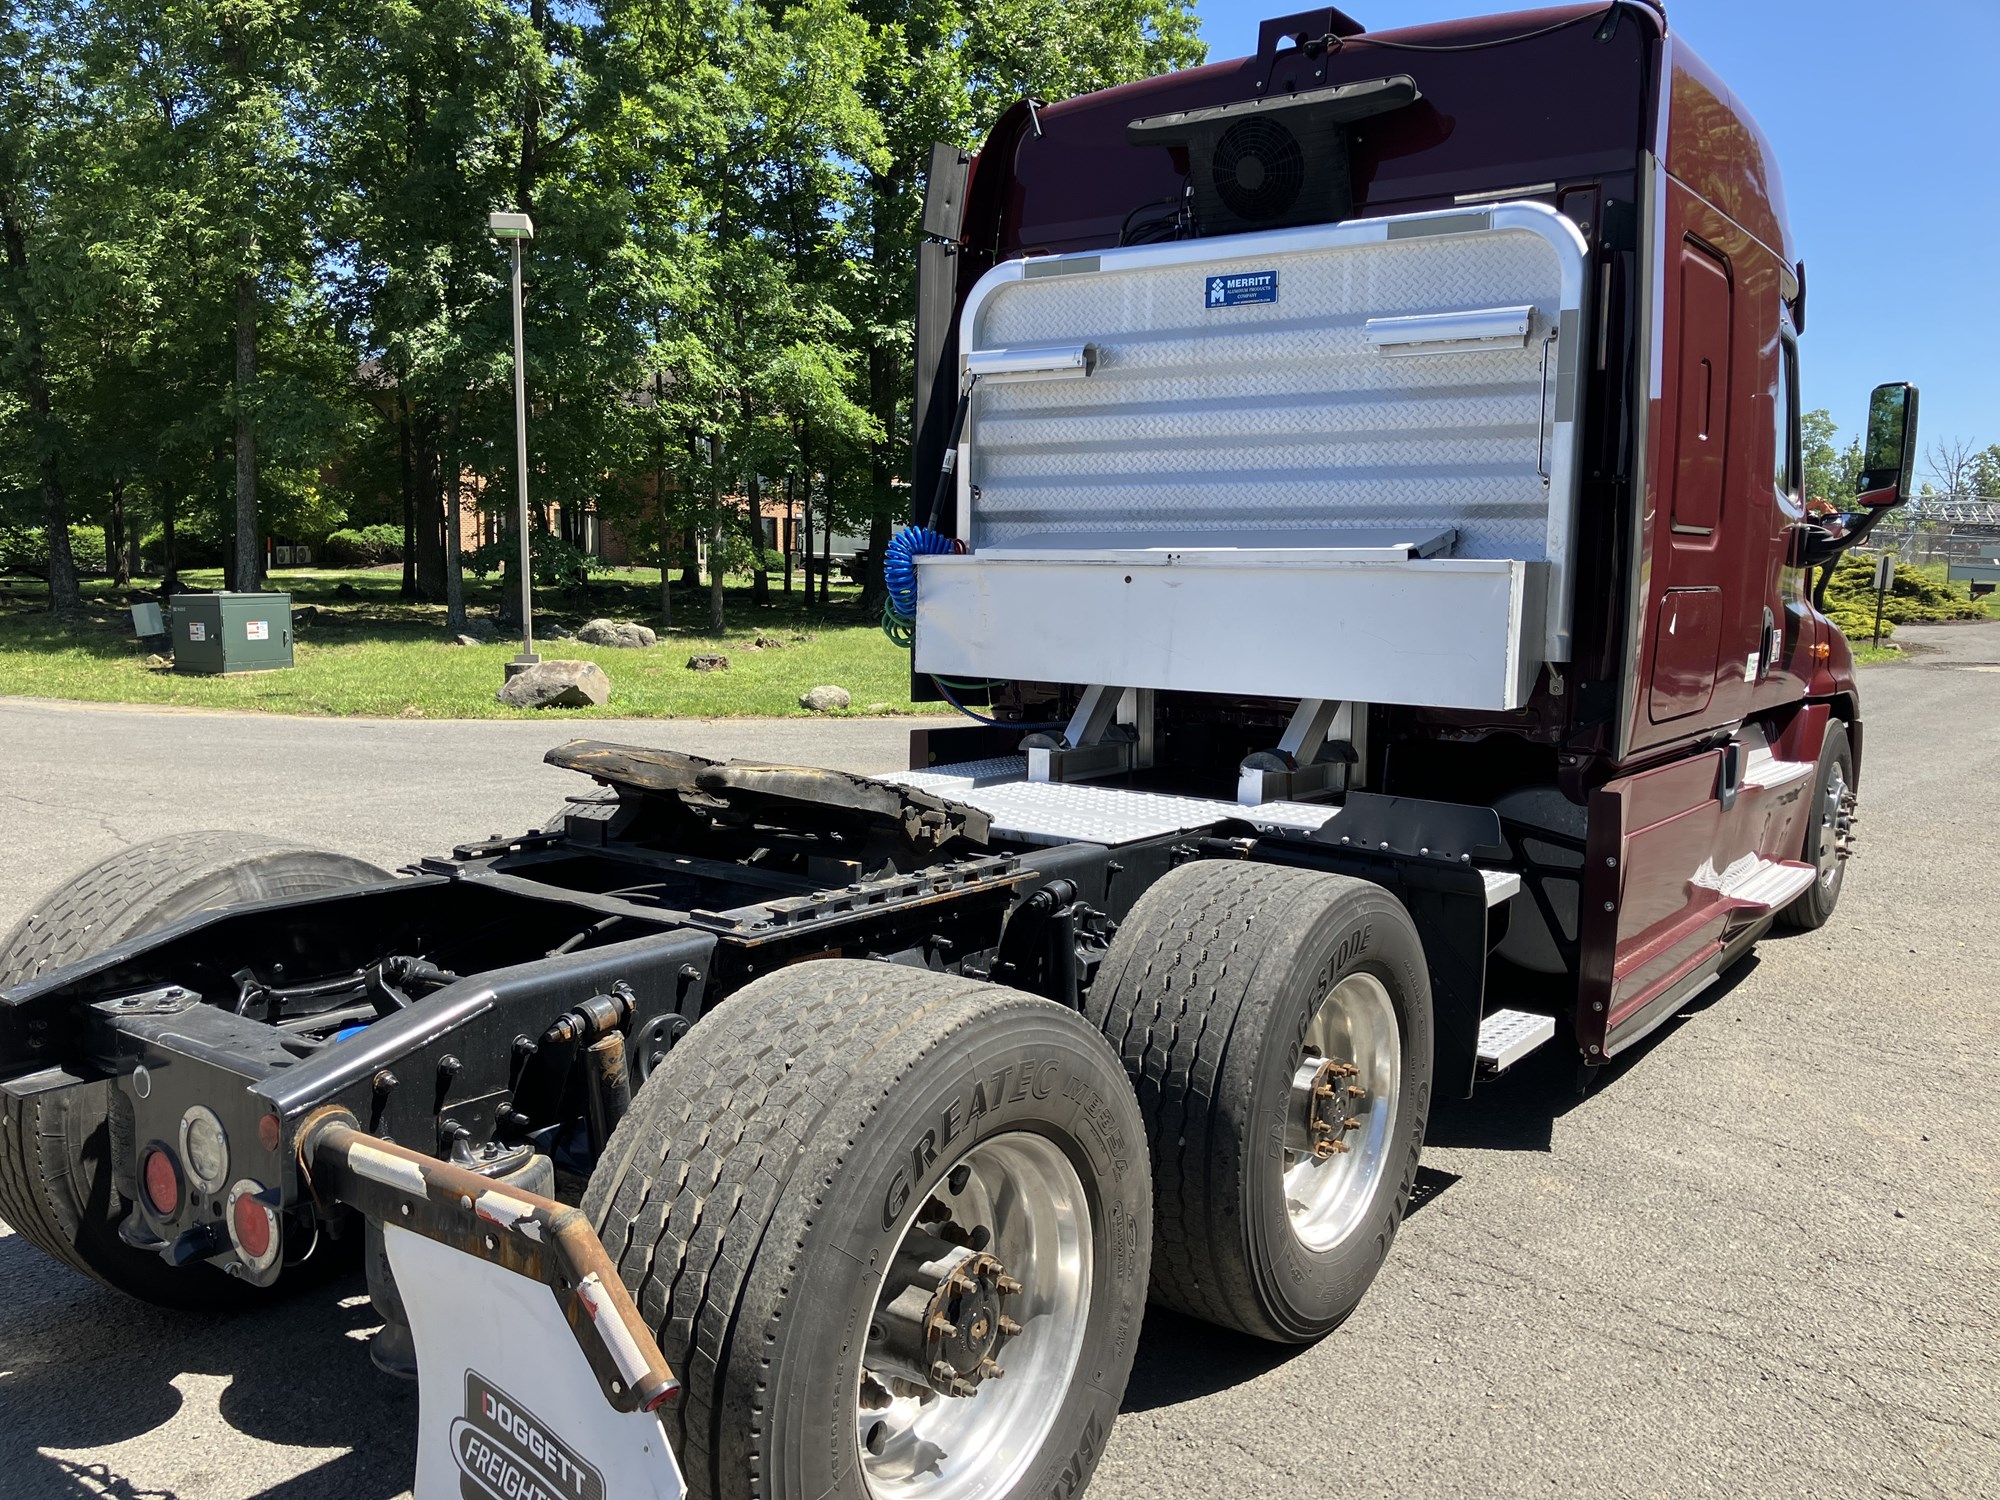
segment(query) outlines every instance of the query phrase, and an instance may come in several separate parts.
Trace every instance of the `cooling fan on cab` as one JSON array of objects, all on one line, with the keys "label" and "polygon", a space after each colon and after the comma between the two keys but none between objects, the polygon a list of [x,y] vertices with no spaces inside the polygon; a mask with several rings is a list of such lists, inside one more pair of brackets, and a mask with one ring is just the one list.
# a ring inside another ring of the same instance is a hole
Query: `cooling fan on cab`
[{"label": "cooling fan on cab", "polygon": [[1397,76],[1135,120],[1128,125],[1127,142],[1185,150],[1196,234],[1216,235],[1298,224],[1336,222],[1353,214],[1350,156],[1352,122],[1408,106],[1422,96],[1408,75]]},{"label": "cooling fan on cab", "polygon": [[1306,179],[1305,155],[1296,137],[1282,125],[1268,118],[1250,117],[1227,127],[1217,140],[1208,167],[1216,195],[1235,216],[1254,223],[1268,223],[1282,218],[1295,208]]}]

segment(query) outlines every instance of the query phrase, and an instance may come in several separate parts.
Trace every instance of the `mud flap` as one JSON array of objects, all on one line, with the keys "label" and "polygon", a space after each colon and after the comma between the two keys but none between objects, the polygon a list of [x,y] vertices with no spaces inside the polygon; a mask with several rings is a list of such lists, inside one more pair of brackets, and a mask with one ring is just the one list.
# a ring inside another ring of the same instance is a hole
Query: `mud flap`
[{"label": "mud flap", "polygon": [[682,1500],[686,1490],[657,1413],[617,1410],[608,1403],[550,1287],[389,1223],[384,1229],[387,1252],[409,1316],[419,1367],[419,1439],[414,1500]]}]

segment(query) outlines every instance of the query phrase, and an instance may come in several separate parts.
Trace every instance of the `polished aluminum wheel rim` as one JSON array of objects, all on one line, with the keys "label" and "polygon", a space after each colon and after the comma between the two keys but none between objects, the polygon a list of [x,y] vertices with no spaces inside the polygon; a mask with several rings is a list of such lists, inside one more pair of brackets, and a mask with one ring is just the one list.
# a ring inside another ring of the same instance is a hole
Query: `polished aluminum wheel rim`
[{"label": "polished aluminum wheel rim", "polygon": [[1821,809],[1822,830],[1817,857],[1818,876],[1822,889],[1830,893],[1838,883],[1846,853],[1845,844],[1851,829],[1853,802],[1841,765],[1837,762],[1832,765]]},{"label": "polished aluminum wheel rim", "polygon": [[1401,1055],[1400,1032],[1393,1002],[1383,982],[1370,972],[1346,975],[1329,993],[1308,1024],[1292,1086],[1283,1174],[1288,1217],[1294,1235],[1310,1251],[1330,1251],[1355,1230],[1391,1158],[1391,1133],[1400,1084]]},{"label": "polished aluminum wheel rim", "polygon": [[[880,1500],[969,1500],[1010,1495],[1038,1454],[1063,1407],[1083,1342],[1093,1278],[1090,1208],[1078,1173],[1062,1150],[1044,1136],[1018,1131],[995,1136],[970,1149],[945,1173],[926,1201],[912,1206],[899,1229],[899,1248],[923,1230],[918,1216],[949,1209],[949,1225],[998,1261],[1020,1289],[1007,1299],[1007,1310],[1020,1327],[996,1357],[1004,1372],[983,1380],[971,1394],[908,1394],[909,1383],[877,1372],[866,1354],[855,1387],[859,1464],[870,1495]],[[905,1287],[892,1284],[897,1256],[877,1289],[870,1349],[878,1347],[882,1321]]]}]

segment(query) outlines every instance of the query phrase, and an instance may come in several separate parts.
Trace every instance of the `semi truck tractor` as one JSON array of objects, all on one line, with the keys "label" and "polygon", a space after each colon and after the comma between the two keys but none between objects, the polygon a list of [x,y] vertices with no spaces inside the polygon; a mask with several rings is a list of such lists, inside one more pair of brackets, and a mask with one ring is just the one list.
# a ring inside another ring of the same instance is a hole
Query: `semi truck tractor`
[{"label": "semi truck tractor", "polygon": [[383,870],[338,854],[215,832],[133,848],[42,899],[0,948],[0,1219],[53,1258],[138,1299],[218,1310],[257,1303],[361,1259],[382,1321],[375,1362],[419,1380],[418,1495],[693,1495],[705,1500],[994,1500],[1081,1492],[1112,1429],[1148,1304],[1281,1344],[1335,1337],[1388,1255],[1409,1202],[1434,1100],[1464,1097],[1538,1047],[1571,1051],[1584,1076],[1637,1047],[1774,926],[1814,929],[1836,916],[1861,779],[1864,717],[1847,642],[1814,601],[1819,578],[1909,491],[1917,392],[1891,383],[1870,398],[1861,494],[1840,517],[1809,517],[1801,490],[1799,359],[1808,284],[1770,147],[1739,101],[1652,5],[1627,0],[1375,32],[1331,7],[1265,21],[1256,53],[1065,101],[1021,100],[976,150],[931,155],[915,327],[914,513],[891,549],[892,622],[919,684],[980,720],[914,735],[910,770],[870,777],[578,739],[549,752],[579,789],[536,828]]}]

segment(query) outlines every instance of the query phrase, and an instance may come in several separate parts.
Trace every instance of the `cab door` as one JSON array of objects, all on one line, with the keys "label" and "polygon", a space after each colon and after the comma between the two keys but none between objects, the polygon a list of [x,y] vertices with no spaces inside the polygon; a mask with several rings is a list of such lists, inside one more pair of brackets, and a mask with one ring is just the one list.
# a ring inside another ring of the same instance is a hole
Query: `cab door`
[{"label": "cab door", "polygon": [[1657,608],[1648,717],[1657,726],[1703,713],[1713,699],[1724,624],[1724,586],[1720,542],[1724,529],[1730,431],[1733,292],[1729,265],[1717,251],[1690,235],[1680,239],[1672,272],[1677,312],[1673,325],[1677,357],[1672,377],[1671,462],[1659,559],[1666,582]]}]

